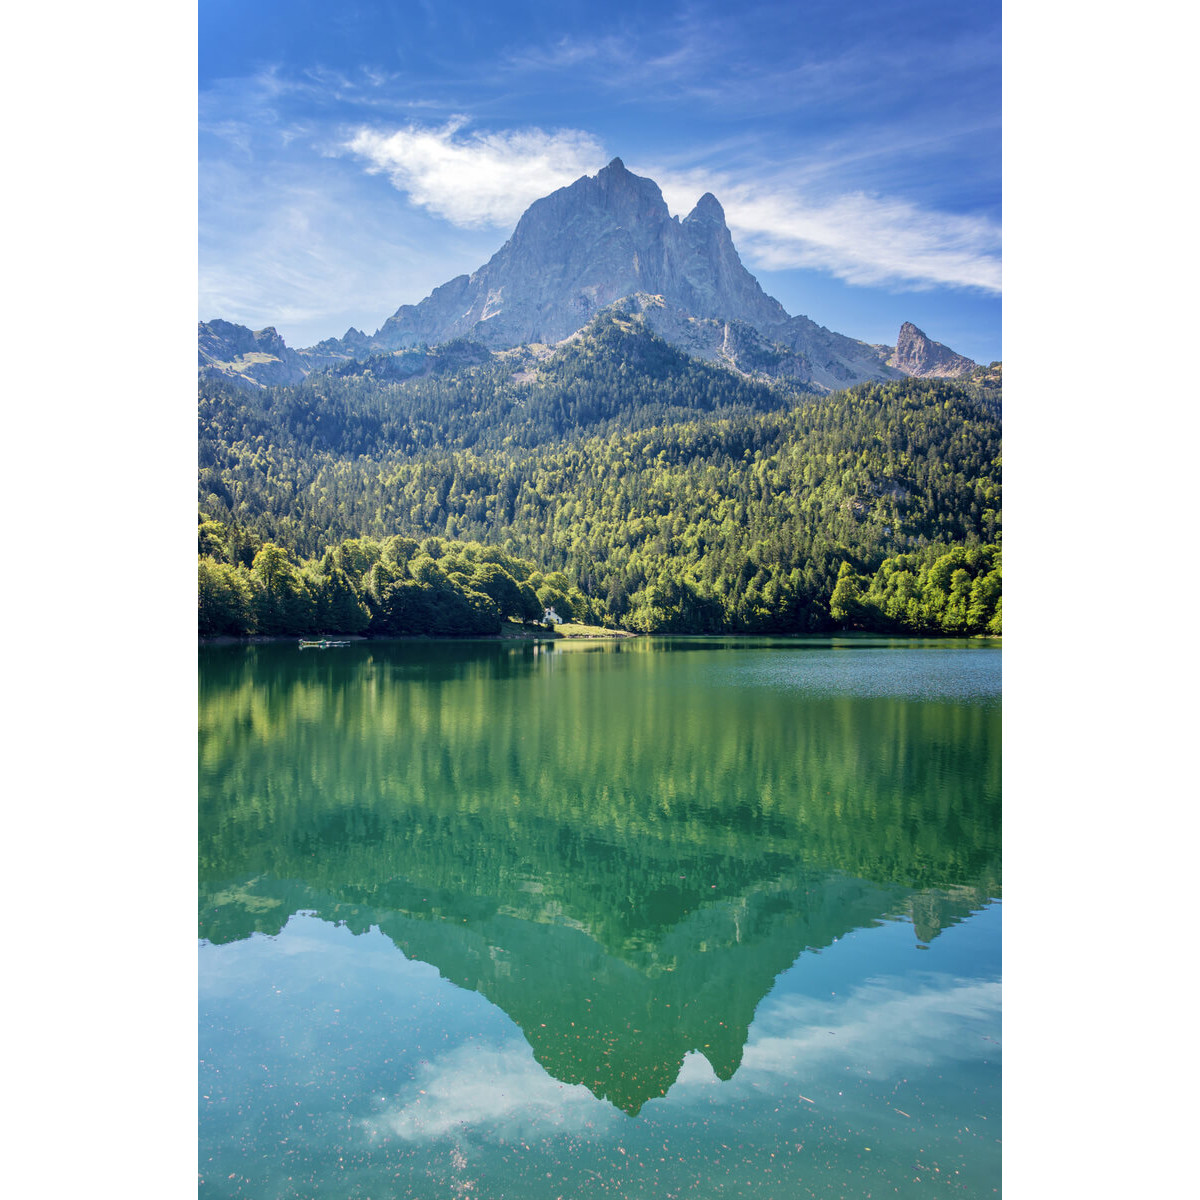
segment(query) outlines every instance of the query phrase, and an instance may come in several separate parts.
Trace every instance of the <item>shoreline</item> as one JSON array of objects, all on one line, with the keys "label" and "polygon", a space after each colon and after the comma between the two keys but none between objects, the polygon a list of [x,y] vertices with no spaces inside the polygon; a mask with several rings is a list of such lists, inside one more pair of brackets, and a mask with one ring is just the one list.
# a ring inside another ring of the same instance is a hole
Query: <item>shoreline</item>
[{"label": "shoreline", "polygon": [[[411,634],[380,637],[369,637],[362,635],[327,635],[328,639],[359,644],[367,644],[403,641],[475,642],[527,641],[534,642],[623,640],[649,637],[682,638],[788,639],[804,637],[855,640],[876,640],[882,638],[893,638],[905,640],[957,640],[1002,642],[1002,635],[986,634],[913,633],[879,632],[861,630],[817,632],[802,634],[754,634],[750,633],[684,634],[677,633],[647,634],[624,630],[609,630],[598,627],[580,627],[588,631],[562,633],[554,629],[507,631],[492,635],[451,635]],[[291,643],[309,640],[318,640],[321,635],[222,635],[198,638],[198,646],[262,645]]]},{"label": "shoreline", "polygon": [[412,634],[378,637],[370,637],[359,634],[311,635],[288,634],[276,635],[220,635],[198,638],[198,646],[261,645],[317,640],[324,636],[331,640],[362,644],[403,640],[455,642],[480,641],[521,641],[612,640],[638,638],[646,635],[624,630],[610,630],[592,626],[580,626],[577,631],[560,632],[557,628],[517,627],[490,635],[452,635]]}]

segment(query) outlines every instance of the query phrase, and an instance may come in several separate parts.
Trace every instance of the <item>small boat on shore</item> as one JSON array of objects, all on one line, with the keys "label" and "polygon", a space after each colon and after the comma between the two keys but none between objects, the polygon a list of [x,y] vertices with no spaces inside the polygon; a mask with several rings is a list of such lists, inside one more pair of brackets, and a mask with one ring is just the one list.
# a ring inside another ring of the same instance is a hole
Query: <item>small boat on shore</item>
[{"label": "small boat on shore", "polygon": [[308,641],[300,638],[299,645],[299,649],[323,649],[350,646],[349,640],[335,640],[323,638],[315,641]]}]

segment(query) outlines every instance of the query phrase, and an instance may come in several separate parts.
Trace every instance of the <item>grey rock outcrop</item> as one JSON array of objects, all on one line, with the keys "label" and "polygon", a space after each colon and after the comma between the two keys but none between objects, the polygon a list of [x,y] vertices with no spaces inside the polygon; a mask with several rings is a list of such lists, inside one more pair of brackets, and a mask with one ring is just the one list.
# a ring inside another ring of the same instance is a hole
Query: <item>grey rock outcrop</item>
[{"label": "grey rock outcrop", "polygon": [[628,302],[657,334],[690,354],[749,374],[790,377],[823,391],[863,380],[899,378],[903,371],[887,364],[891,347],[869,345],[822,328],[804,316],[792,317],[764,291],[739,258],[718,199],[706,192],[683,221],[671,216],[657,183],[631,173],[618,157],[593,177],[584,177],[529,206],[506,245],[473,275],[455,277],[418,304],[402,306],[373,337],[377,346],[398,349],[465,336],[497,350],[530,343],[557,343],[581,329],[595,314],[618,301]]},{"label": "grey rock outcrop", "polygon": [[296,351],[287,347],[283,339],[272,326],[254,332],[247,327],[218,319],[200,323],[198,335],[199,367],[201,377],[224,378],[246,387],[256,387],[292,384],[300,381],[308,374],[309,366]]},{"label": "grey rock outcrop", "polygon": [[737,256],[718,201],[707,193],[683,221],[671,217],[659,187],[653,181],[630,173],[618,157],[594,177],[585,177],[531,204],[510,238],[488,263],[470,276],[460,276],[437,288],[421,304],[402,306],[375,335],[375,340],[393,349],[465,336],[496,349],[531,343],[557,343],[584,326],[598,312],[622,298],[640,293],[661,296],[670,307],[699,318],[734,318],[756,325],[784,323],[788,316],[778,302],[767,296]]},{"label": "grey rock outcrop", "polygon": [[955,352],[941,343],[929,339],[925,333],[909,322],[905,322],[900,329],[895,350],[889,359],[889,363],[909,376],[958,378],[970,374],[979,364]]},{"label": "grey rock outcrop", "polygon": [[359,331],[351,329],[341,341],[329,339],[307,350],[289,348],[280,334],[271,326],[255,332],[244,325],[216,319],[198,324],[199,374],[201,378],[223,379],[247,388],[290,385],[302,381],[311,371],[346,361],[357,347],[354,335],[365,345],[368,340]]}]

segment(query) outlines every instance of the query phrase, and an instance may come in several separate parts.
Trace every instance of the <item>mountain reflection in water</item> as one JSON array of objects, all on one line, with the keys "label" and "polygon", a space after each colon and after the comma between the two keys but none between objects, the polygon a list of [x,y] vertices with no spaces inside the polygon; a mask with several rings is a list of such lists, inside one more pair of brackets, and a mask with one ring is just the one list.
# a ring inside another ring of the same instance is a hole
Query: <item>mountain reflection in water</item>
[{"label": "mountain reflection in water", "polygon": [[[730,642],[632,643],[586,647],[426,643],[368,644],[317,657],[279,646],[202,650],[200,709],[200,937],[213,945],[281,931],[293,914],[308,911],[359,934],[377,928],[408,957],[433,965],[447,980],[483,995],[518,1023],[538,1063],[560,1082],[583,1086],[631,1115],[673,1087],[688,1054],[702,1054],[720,1080],[737,1071],[756,1010],[782,971],[854,931],[891,920],[909,920],[922,943],[1000,895],[1000,775],[998,651],[916,647],[897,674],[894,649],[864,645],[843,653],[825,639],[768,646]],[[937,657],[955,653],[959,667],[941,675]]]}]

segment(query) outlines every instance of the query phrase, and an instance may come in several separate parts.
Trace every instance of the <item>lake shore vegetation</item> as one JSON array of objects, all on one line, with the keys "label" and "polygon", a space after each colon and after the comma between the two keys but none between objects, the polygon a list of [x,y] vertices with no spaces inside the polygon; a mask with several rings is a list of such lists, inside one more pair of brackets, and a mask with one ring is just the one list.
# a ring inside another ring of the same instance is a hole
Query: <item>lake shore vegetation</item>
[{"label": "lake shore vegetation", "polygon": [[539,622],[549,607],[562,621],[644,633],[804,633],[854,629],[921,635],[998,636],[1002,633],[1000,367],[964,381],[908,379],[815,396],[701,365],[648,336],[601,324],[597,334],[541,363],[533,383],[517,384],[493,362],[448,375],[396,381],[370,362],[312,376],[299,386],[251,390],[206,381],[200,391],[199,630],[202,636],[337,633],[371,636],[496,634],[505,618]]}]

